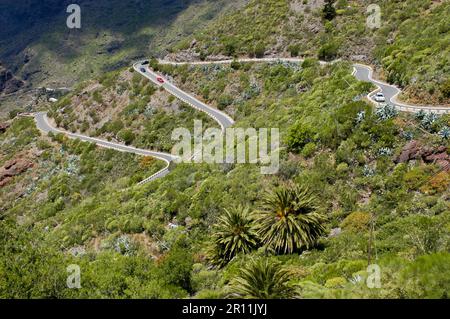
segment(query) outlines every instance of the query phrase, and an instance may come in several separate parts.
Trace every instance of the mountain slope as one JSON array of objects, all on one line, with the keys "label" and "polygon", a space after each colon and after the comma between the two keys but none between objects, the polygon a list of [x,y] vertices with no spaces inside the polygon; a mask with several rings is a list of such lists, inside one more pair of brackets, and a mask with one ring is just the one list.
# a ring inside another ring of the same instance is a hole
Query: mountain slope
[{"label": "mountain slope", "polygon": [[[404,99],[417,103],[436,104],[450,104],[450,98],[448,94],[450,42],[450,32],[447,21],[450,11],[450,3],[446,1],[416,0],[398,1],[385,0],[375,2],[380,6],[381,12],[380,28],[371,29],[366,25],[367,9],[372,2],[363,0],[344,0],[334,1],[335,16],[327,19],[323,14],[325,0],[254,0],[242,9],[213,21],[206,29],[195,33],[196,46],[192,50],[203,56],[222,54],[230,56],[253,56],[274,55],[316,57],[323,59],[331,59],[342,58],[374,64],[382,78],[406,88]],[[185,40],[175,47],[174,51],[187,49],[192,40]]]},{"label": "mountain slope", "polygon": [[[31,118],[13,117],[0,127],[0,298],[225,298],[236,295],[256,299],[266,287],[275,285],[288,288],[270,295],[275,298],[298,296],[305,298],[447,298],[450,292],[450,168],[450,115],[400,113],[388,106],[375,108],[365,97],[374,89],[372,84],[356,80],[348,60],[322,66],[316,58],[362,54],[374,64],[384,60],[386,76],[401,74],[399,80],[424,71],[419,83],[436,83],[449,74],[435,68],[446,56],[446,31],[430,44],[432,61],[414,58],[416,50],[425,56],[422,46],[408,46],[416,40],[423,44],[422,32],[434,36],[430,30],[409,31],[410,23],[420,21],[434,29],[447,3],[417,0],[380,2],[392,14],[382,29],[374,32],[360,29],[365,20],[363,13],[368,1],[339,1],[337,15],[330,23],[319,16],[323,1],[254,0],[244,9],[214,20],[207,29],[198,28],[194,37],[171,47],[172,55],[197,53],[199,58],[208,58],[209,54],[265,54],[302,54],[310,57],[302,63],[232,63],[228,65],[156,65],[161,73],[182,89],[223,110],[235,119],[237,128],[279,128],[281,136],[279,172],[262,176],[259,164],[178,164],[163,178],[138,187],[136,183],[161,168],[161,162],[104,149],[76,140],[69,140],[61,134],[47,136],[38,132]],[[178,125],[192,130],[193,119],[208,121],[194,110],[188,109],[131,70],[127,66],[77,84],[72,92],[52,105],[44,98],[35,109],[46,111],[63,128],[131,144],[168,150],[171,145],[169,134]],[[79,264],[82,274],[81,289],[68,289],[66,266]],[[249,273],[264,279],[261,286],[242,290],[242,280],[251,280]],[[283,280],[259,275],[270,268],[288,273]],[[379,268],[381,286],[373,287],[368,279]],[[288,22],[311,31],[305,36],[287,26]],[[255,52],[252,39],[261,44]],[[167,38],[178,33],[174,27]],[[299,20],[289,19],[293,11]],[[395,61],[405,61],[396,69]],[[412,19],[401,28],[402,20]],[[388,50],[395,42],[396,50]]]},{"label": "mountain slope", "polygon": [[164,51],[164,47],[188,34],[195,28],[200,27],[229,8],[242,2],[195,0],[157,0],[147,1],[135,0],[130,2],[116,1],[100,1],[82,0],[77,2],[81,8],[82,29],[69,29],[66,25],[66,20],[69,14],[65,12],[70,1],[49,0],[41,1],[15,1],[7,0],[0,3],[0,60],[20,77],[34,85],[61,86],[70,86],[81,79],[128,64],[139,57]]}]

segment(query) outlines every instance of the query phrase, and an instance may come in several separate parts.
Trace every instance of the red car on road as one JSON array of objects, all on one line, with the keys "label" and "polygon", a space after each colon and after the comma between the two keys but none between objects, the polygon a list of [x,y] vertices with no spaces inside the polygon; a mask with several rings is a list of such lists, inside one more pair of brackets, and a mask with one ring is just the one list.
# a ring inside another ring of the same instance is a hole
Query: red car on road
[{"label": "red car on road", "polygon": [[164,79],[161,77],[157,77],[157,81],[160,83],[165,83]]}]

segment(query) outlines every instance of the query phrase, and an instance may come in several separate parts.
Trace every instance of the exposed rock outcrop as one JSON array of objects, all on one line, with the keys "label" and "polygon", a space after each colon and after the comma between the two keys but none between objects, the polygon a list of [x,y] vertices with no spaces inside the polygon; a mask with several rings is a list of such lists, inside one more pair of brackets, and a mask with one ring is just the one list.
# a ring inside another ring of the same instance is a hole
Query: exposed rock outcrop
[{"label": "exposed rock outcrop", "polygon": [[9,161],[5,163],[5,165],[1,168],[0,169],[0,187],[2,187],[8,183],[13,177],[19,175],[27,170],[31,167],[33,166],[33,162],[23,158],[18,158]]},{"label": "exposed rock outcrop", "polygon": [[185,50],[175,53],[171,53],[167,55],[164,59],[168,61],[177,62],[190,62],[199,61],[200,59],[200,54],[192,50]]},{"label": "exposed rock outcrop", "polygon": [[206,59],[206,60],[211,61],[216,61],[227,60],[231,59],[231,57],[219,54],[220,55],[209,55]]},{"label": "exposed rock outcrop", "polygon": [[401,163],[406,162],[413,159],[418,159],[418,158],[420,151],[420,145],[418,141],[413,140],[409,142],[403,147],[402,151],[395,161],[397,163]]},{"label": "exposed rock outcrop", "polygon": [[407,162],[411,160],[421,160],[427,163],[434,163],[445,169],[446,171],[450,171],[450,156],[447,152],[446,146],[442,146],[435,148],[427,146],[422,146],[417,140],[412,140],[405,145],[399,155],[395,160],[396,163],[402,163]]}]

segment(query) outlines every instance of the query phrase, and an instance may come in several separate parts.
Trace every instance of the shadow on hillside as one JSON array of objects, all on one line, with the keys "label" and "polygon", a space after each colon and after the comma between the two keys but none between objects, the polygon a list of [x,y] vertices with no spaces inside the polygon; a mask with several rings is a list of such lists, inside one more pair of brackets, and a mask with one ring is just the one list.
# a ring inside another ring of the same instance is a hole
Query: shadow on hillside
[{"label": "shadow on hillside", "polygon": [[7,63],[15,60],[17,55],[31,44],[38,42],[50,51],[58,52],[59,57],[70,59],[90,44],[83,41],[100,37],[105,33],[117,35],[121,41],[114,42],[105,48],[106,54],[125,48],[134,51],[136,55],[142,55],[152,38],[152,34],[138,34],[143,28],[150,28],[160,30],[169,25],[185,10],[192,4],[200,0],[137,0],[128,1],[116,0],[79,0],[75,2],[81,6],[82,20],[82,28],[78,30],[71,30],[66,27],[66,21],[68,14],[65,9],[74,0],[31,0],[27,1],[3,0],[0,4],[0,59]]}]

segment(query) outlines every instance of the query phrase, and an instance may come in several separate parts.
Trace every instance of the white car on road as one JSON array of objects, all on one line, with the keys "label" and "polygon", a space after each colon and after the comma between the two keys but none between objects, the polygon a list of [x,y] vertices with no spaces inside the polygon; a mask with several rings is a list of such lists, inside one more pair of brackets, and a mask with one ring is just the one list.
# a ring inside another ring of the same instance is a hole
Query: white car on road
[{"label": "white car on road", "polygon": [[383,93],[380,92],[376,94],[373,98],[376,102],[384,102],[386,101],[385,97]]}]

